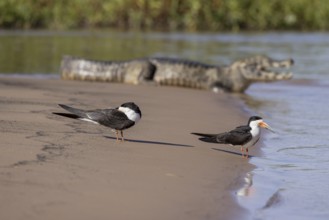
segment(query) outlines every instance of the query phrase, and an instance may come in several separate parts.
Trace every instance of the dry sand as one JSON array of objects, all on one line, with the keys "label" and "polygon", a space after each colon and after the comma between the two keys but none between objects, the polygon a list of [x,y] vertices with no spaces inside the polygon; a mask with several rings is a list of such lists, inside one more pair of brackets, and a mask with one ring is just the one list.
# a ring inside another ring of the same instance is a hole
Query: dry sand
[{"label": "dry sand", "polygon": [[[228,146],[201,142],[189,132],[219,132],[234,128],[237,124],[245,123],[246,117],[230,95],[181,88],[137,86],[118,84],[77,82],[52,79],[22,79],[1,77],[0,82],[0,196],[0,219],[9,220],[55,220],[59,219],[82,220],[98,219],[133,220],[212,219],[238,219],[244,216],[245,211],[237,205],[232,194],[242,183],[243,175],[252,168],[248,161],[235,153],[240,151]],[[114,139],[115,135],[108,128],[55,115],[51,112],[65,112],[56,104],[61,103],[88,109],[97,108],[114,107],[128,101],[133,101],[139,105],[143,114],[141,121],[134,127],[123,133],[129,141],[117,144]]]}]

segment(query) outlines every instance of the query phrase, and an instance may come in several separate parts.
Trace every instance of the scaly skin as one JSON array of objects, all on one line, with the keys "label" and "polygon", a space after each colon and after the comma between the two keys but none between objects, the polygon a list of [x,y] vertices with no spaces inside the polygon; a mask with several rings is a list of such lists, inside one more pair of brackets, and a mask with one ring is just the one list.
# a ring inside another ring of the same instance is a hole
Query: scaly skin
[{"label": "scaly skin", "polygon": [[61,74],[63,79],[91,81],[118,82],[122,83],[137,84],[149,83],[159,85],[176,86],[203,89],[212,89],[216,88],[231,92],[244,92],[253,82],[270,82],[282,80],[286,80],[292,78],[292,73],[276,72],[269,70],[276,68],[290,68],[293,64],[293,60],[291,59],[277,61],[265,56],[256,56],[236,61],[228,66],[215,66],[193,61],[168,58],[145,58],[126,61],[115,62],[107,61],[96,61],[66,56],[62,59],[61,68]]}]

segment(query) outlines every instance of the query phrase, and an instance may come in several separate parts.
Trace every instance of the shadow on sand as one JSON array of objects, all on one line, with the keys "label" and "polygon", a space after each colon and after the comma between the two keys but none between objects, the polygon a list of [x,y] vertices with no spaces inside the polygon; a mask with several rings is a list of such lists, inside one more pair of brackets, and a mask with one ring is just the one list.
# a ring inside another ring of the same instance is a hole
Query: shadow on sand
[{"label": "shadow on sand", "polygon": [[[214,150],[226,153],[240,156],[241,158],[242,156],[242,154],[237,152],[225,150],[216,148],[211,148]],[[251,158],[255,156],[249,155],[249,158]]]},{"label": "shadow on sand", "polygon": [[[165,145],[169,146],[184,147],[195,147],[191,145],[178,144],[174,143],[162,142],[155,141],[141,140],[129,139],[125,139],[125,141],[130,142],[139,143],[150,144]],[[115,137],[107,136],[103,136],[106,138],[116,140],[116,138]]]}]

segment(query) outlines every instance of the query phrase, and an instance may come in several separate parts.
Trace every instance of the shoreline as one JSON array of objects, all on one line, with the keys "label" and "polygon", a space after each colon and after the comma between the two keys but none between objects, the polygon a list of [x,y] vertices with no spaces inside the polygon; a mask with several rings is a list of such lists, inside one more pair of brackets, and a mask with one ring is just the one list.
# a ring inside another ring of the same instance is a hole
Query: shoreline
[{"label": "shoreline", "polygon": [[[57,79],[31,79],[0,77],[1,139],[3,143],[0,156],[0,192],[2,196],[0,200],[0,216],[5,219],[100,219],[240,219],[247,213],[238,203],[233,194],[243,183],[244,175],[255,167],[239,155],[239,150],[225,145],[218,145],[201,142],[190,132],[214,133],[229,130],[240,124],[244,124],[247,117],[241,108],[242,103],[235,102],[230,94],[217,94],[207,91],[172,87],[136,86],[132,85],[74,81],[65,81]],[[115,135],[107,128],[79,121],[75,121],[52,114],[52,112],[64,112],[57,104],[66,104],[87,109],[96,108],[114,107],[128,101],[134,101],[140,106],[143,116],[140,122],[132,128],[124,132],[127,142],[118,144],[114,140]],[[257,154],[257,148],[251,148],[251,154]]]}]

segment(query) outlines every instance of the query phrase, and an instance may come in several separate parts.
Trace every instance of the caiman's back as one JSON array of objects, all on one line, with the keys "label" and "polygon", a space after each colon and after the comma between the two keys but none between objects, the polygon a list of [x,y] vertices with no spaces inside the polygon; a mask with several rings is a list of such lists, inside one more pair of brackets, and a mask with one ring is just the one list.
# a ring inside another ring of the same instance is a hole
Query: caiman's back
[{"label": "caiman's back", "polygon": [[157,84],[161,85],[174,86],[194,88],[203,89],[207,89],[211,88],[212,84],[218,80],[219,67],[205,64],[193,61],[176,59],[170,58],[150,58],[149,60],[156,68],[156,73],[153,80]]}]

